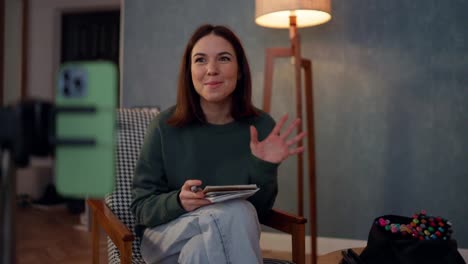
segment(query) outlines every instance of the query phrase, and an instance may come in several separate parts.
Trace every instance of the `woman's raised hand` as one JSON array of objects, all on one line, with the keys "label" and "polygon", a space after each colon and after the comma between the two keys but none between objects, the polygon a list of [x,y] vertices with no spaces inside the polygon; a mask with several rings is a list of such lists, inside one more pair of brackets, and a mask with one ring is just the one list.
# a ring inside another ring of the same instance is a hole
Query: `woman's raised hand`
[{"label": "woman's raised hand", "polygon": [[251,134],[250,147],[253,155],[262,160],[273,163],[280,163],[290,156],[304,151],[304,147],[296,147],[296,143],[303,139],[305,135],[305,131],[288,140],[288,137],[297,126],[301,123],[300,119],[295,119],[286,129],[284,133],[280,133],[283,126],[286,122],[288,118],[287,114],[285,114],[276,125],[268,136],[262,141],[258,141],[258,132],[254,126],[250,126],[250,136]]},{"label": "woman's raised hand", "polygon": [[199,191],[195,192],[191,190],[192,185],[193,186],[199,186],[203,183],[202,182],[201,180],[187,180],[182,187],[179,196],[180,201],[182,206],[185,210],[189,212],[194,210],[202,206],[206,205],[211,204],[211,201],[205,199],[205,196],[203,192]]}]

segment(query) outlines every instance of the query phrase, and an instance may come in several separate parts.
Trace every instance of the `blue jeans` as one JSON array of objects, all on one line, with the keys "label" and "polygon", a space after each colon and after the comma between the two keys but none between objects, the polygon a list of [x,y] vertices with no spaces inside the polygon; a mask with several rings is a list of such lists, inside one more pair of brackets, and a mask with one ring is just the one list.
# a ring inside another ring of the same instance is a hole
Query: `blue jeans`
[{"label": "blue jeans", "polygon": [[141,253],[145,262],[149,264],[158,263],[164,264],[175,263],[208,264],[257,264],[262,263],[261,250],[259,244],[261,230],[256,211],[250,202],[243,200],[232,200],[226,202],[213,204],[199,208],[194,211],[187,213],[168,223],[152,228],[147,228],[144,233],[141,244]]}]

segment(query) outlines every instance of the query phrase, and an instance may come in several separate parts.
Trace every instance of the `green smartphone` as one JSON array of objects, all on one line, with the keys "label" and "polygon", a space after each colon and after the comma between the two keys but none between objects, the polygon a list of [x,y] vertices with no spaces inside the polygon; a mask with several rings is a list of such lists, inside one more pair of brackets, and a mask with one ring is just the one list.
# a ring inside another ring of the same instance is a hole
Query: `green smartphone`
[{"label": "green smartphone", "polygon": [[116,66],[112,63],[103,61],[83,62],[68,62],[60,66],[57,78],[57,87],[55,99],[56,114],[55,133],[56,140],[55,163],[56,186],[59,193],[65,196],[81,198],[87,197],[94,198],[101,198],[113,191],[115,170],[114,162],[115,138],[115,119],[118,75]]}]

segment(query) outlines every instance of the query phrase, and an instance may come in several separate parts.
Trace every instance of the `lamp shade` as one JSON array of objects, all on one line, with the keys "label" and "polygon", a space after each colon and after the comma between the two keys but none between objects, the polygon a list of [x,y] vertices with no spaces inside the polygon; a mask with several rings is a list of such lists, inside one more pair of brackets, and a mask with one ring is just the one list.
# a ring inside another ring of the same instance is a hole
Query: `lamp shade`
[{"label": "lamp shade", "polygon": [[255,22],[261,26],[275,28],[289,28],[290,24],[289,18],[292,14],[296,16],[296,27],[304,27],[313,26],[325,23],[331,19],[331,0],[256,0],[256,5]]}]

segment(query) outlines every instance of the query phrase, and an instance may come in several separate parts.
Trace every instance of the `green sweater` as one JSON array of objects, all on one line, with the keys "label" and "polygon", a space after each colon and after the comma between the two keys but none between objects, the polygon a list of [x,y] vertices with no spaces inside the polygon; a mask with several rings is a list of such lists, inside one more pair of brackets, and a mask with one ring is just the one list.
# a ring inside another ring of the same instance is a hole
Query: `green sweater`
[{"label": "green sweater", "polygon": [[200,124],[178,128],[167,125],[167,120],[172,114],[175,108],[173,107],[160,113],[151,123],[147,131],[135,172],[133,184],[131,209],[136,218],[137,233],[147,227],[152,227],[166,223],[178,217],[186,212],[180,204],[178,197],[182,185],[189,179],[200,179],[204,185],[257,184],[260,189],[257,193],[248,199],[255,207],[260,219],[272,208],[277,194],[277,171],[278,165],[261,160],[252,155],[250,148],[250,134],[249,125],[254,125],[258,132],[258,137],[261,142],[271,131],[276,123],[268,114],[260,111],[260,116],[250,118],[244,121],[235,121],[224,125]]}]

